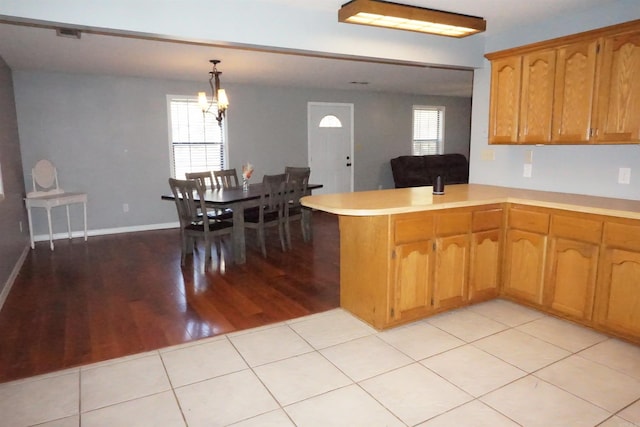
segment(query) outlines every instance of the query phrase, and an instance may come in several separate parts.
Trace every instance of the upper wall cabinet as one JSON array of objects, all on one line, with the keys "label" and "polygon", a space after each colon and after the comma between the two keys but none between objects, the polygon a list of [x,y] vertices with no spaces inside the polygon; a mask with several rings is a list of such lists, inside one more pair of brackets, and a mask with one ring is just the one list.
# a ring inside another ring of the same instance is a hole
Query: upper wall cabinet
[{"label": "upper wall cabinet", "polygon": [[613,144],[640,143],[640,20],[627,23],[485,55],[492,62],[489,139],[489,144]]},{"label": "upper wall cabinet", "polygon": [[490,143],[496,144],[509,143],[513,143],[518,141],[518,129],[521,77],[522,59],[519,57],[508,57],[506,58],[496,59],[492,64],[490,104],[490,132],[489,137]]},{"label": "upper wall cabinet", "polygon": [[640,138],[640,29],[630,33],[605,37],[602,44],[601,53],[602,58],[598,84],[598,94],[596,138],[599,142],[606,143],[638,142]]},{"label": "upper wall cabinet", "polygon": [[553,102],[554,106],[551,124],[553,128],[552,143],[562,144],[567,143],[589,143],[592,130],[592,114],[595,89],[594,83],[595,79],[598,45],[598,41],[586,41],[584,42],[577,42],[557,48],[558,61]]}]

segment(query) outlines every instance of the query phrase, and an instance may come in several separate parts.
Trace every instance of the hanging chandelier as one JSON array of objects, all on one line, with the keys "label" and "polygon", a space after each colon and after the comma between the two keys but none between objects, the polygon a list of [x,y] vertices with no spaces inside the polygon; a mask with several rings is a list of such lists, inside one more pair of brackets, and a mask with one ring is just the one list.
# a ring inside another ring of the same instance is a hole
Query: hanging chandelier
[{"label": "hanging chandelier", "polygon": [[215,59],[208,61],[213,64],[212,71],[209,72],[210,77],[209,82],[212,94],[210,103],[205,92],[198,92],[198,102],[204,114],[209,113],[216,114],[216,119],[221,127],[222,125],[222,121],[229,104],[229,102],[225,90],[220,88],[220,80],[219,76],[223,73],[217,70],[217,65],[222,61]]}]

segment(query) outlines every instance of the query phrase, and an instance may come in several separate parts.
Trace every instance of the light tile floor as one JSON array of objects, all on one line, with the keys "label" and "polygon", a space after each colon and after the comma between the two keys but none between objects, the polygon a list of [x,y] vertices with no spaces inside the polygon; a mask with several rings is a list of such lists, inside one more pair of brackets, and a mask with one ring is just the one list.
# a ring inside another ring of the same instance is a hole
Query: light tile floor
[{"label": "light tile floor", "polygon": [[640,348],[501,299],[446,313],[380,333],[340,309],[259,328],[0,385],[0,426],[164,426],[234,426],[238,427],[301,426],[418,426],[422,427],[451,426],[640,426]]}]

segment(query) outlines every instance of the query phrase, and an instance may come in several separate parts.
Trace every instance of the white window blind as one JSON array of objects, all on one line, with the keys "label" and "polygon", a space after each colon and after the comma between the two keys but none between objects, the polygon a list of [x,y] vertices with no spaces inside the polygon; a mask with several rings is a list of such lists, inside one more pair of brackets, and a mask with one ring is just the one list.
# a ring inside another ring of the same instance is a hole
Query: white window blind
[{"label": "white window blind", "polygon": [[413,131],[412,154],[417,155],[441,154],[443,152],[444,126],[444,107],[432,106],[414,106],[413,111]]},{"label": "white window blind", "polygon": [[196,98],[181,97],[183,98],[170,98],[171,144],[172,175],[179,179],[184,179],[187,172],[195,172],[225,169],[226,165],[223,129],[219,125],[214,114],[203,114]]}]

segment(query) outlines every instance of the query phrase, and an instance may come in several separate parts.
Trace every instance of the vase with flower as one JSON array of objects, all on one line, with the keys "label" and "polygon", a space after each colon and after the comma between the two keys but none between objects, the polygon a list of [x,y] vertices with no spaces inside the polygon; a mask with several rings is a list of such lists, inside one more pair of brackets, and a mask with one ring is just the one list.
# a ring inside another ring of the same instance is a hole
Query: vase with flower
[{"label": "vase with flower", "polygon": [[251,163],[247,163],[242,166],[242,185],[243,191],[248,191],[249,181],[253,172],[254,168],[252,164]]}]

